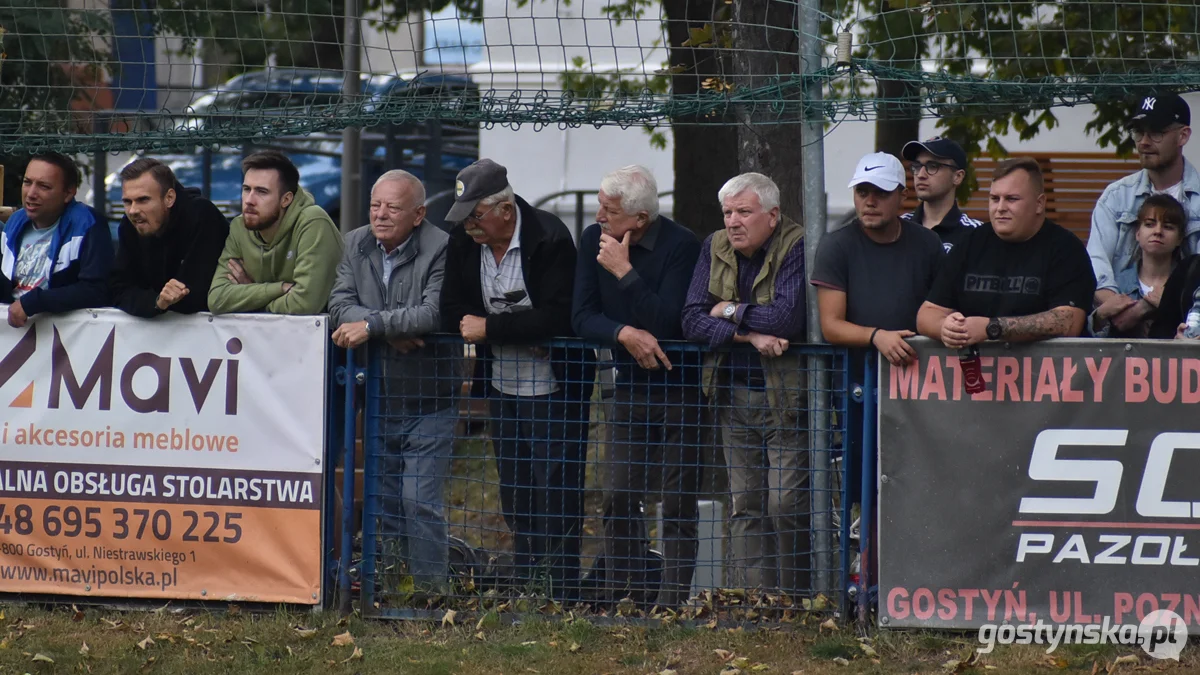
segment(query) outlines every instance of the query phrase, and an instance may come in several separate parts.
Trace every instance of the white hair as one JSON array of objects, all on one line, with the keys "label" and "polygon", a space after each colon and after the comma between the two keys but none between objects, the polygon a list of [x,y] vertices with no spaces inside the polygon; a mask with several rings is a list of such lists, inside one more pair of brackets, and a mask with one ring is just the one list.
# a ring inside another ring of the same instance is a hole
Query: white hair
[{"label": "white hair", "polygon": [[763,211],[768,211],[779,206],[780,196],[779,188],[772,179],[760,173],[748,172],[736,176],[728,180],[720,189],[718,195],[720,203],[724,206],[725,200],[749,190],[757,196]]},{"label": "white hair", "polygon": [[426,198],[426,190],[421,180],[414,175],[406,171],[399,169],[393,169],[382,174],[375,182],[372,188],[372,192],[382,183],[393,181],[402,182],[407,182],[413,186],[414,196],[417,205],[424,205]]},{"label": "white hair", "polygon": [[652,173],[646,167],[638,165],[629,165],[607,174],[601,181],[600,190],[610,197],[619,198],[622,210],[627,214],[635,214],[641,211],[646,211],[651,221],[659,215],[659,201],[657,183]]},{"label": "white hair", "polygon": [[483,198],[478,201],[479,205],[491,207],[499,203],[507,202],[515,204],[515,192],[510,183],[501,191]]}]

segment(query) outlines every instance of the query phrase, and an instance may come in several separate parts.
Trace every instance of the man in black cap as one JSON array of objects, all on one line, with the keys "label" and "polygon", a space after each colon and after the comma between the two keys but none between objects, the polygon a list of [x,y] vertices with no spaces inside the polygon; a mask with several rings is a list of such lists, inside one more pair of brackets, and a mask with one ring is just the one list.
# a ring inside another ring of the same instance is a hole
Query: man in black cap
[{"label": "man in black cap", "polygon": [[1114,304],[1128,306],[1136,302],[1119,293],[1116,279],[1122,270],[1137,263],[1133,258],[1139,210],[1145,199],[1152,194],[1168,193],[1184,206],[1187,214],[1184,243],[1187,253],[1197,253],[1200,242],[1200,172],[1184,158],[1183,149],[1190,138],[1190,107],[1179,95],[1163,92],[1137,99],[1126,126],[1136,146],[1143,169],[1108,185],[1093,210],[1087,248],[1097,281],[1095,300],[1097,306],[1109,305],[1111,310],[1120,311]]},{"label": "man in black cap", "polygon": [[551,213],[534,208],[513,192],[505,167],[485,158],[463,169],[457,176],[455,201],[446,220],[459,223],[451,230],[441,299],[443,330],[460,333],[466,342],[478,345],[471,395],[491,398],[493,450],[497,461],[503,514],[514,536],[515,571],[520,582],[548,574],[549,590],[557,598],[570,598],[578,587],[588,409],[594,377],[594,358],[587,349],[542,346],[547,340],[571,335],[571,310],[576,260],[576,247],[564,223]]},{"label": "man in black cap", "polygon": [[925,141],[911,141],[902,148],[902,157],[908,162],[912,173],[915,192],[921,201],[914,213],[903,214],[902,218],[931,230],[939,236],[947,253],[970,234],[971,230],[978,227],[983,223],[965,214],[959,209],[956,199],[956,191],[966,177],[967,159],[964,151],[958,143],[950,139],[936,137]]}]

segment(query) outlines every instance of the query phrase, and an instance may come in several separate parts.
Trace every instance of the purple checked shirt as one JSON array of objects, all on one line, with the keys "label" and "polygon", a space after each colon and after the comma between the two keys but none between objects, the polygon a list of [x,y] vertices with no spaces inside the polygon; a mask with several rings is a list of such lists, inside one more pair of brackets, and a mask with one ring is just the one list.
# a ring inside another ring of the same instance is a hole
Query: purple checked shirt
[{"label": "purple checked shirt", "polygon": [[[684,334],[690,340],[707,342],[711,348],[729,344],[737,331],[743,334],[754,332],[792,340],[804,340],[806,331],[806,286],[803,242],[795,246],[785,255],[777,276],[772,304],[762,306],[742,302],[732,320],[711,317],[709,313],[718,300],[710,296],[708,289],[710,280],[712,235],[704,241],[688,291],[682,317]],[[737,253],[739,298],[753,298],[753,282],[761,270],[771,241],[770,237],[753,257],[747,258]]]}]

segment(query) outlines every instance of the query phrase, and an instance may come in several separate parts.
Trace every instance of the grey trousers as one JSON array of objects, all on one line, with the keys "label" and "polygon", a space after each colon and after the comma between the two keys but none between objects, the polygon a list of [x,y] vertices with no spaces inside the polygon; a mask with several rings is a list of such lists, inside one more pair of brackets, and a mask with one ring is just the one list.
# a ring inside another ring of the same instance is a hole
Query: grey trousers
[{"label": "grey trousers", "polygon": [[609,600],[618,600],[631,591],[642,590],[646,581],[648,538],[643,512],[645,497],[652,492],[662,492],[662,506],[664,571],[656,603],[665,607],[677,607],[688,599],[698,546],[698,495],[702,474],[699,438],[704,408],[700,391],[696,388],[618,384],[612,407],[612,418],[608,425],[608,448],[603,464],[604,543]]},{"label": "grey trousers", "polygon": [[766,391],[735,384],[720,391],[720,421],[732,495],[731,534],[735,576],[739,573],[743,578],[729,580],[732,585],[750,588],[777,589],[790,594],[807,593],[811,585],[810,552],[809,435],[805,429],[781,428],[770,411]]}]

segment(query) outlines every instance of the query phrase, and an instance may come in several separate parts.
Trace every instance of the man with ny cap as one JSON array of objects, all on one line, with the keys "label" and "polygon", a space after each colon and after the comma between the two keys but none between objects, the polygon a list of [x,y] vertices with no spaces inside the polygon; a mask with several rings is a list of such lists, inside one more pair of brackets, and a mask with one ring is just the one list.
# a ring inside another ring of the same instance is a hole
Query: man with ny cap
[{"label": "man with ny cap", "polygon": [[1183,149],[1190,139],[1190,107],[1181,97],[1173,93],[1161,92],[1142,97],[1134,103],[1126,127],[1136,147],[1143,169],[1111,184],[1104,190],[1093,211],[1087,249],[1096,278],[1095,305],[1129,303],[1128,297],[1119,293],[1116,275],[1130,265],[1137,247],[1135,237],[1139,222],[1138,213],[1143,202],[1151,194],[1167,193],[1184,206],[1187,218],[1184,236],[1185,253],[1200,253],[1200,172],[1183,156]]},{"label": "man with ny cap", "polygon": [[933,231],[941,240],[946,253],[983,223],[963,213],[958,206],[956,196],[957,189],[966,178],[967,160],[966,154],[957,142],[944,138],[934,138],[924,141],[911,141],[904,146],[901,153],[912,173],[914,190],[921,201],[915,211],[905,214],[903,218]]},{"label": "man with ny cap", "polygon": [[459,333],[466,342],[477,345],[471,395],[491,398],[491,436],[498,469],[502,511],[514,538],[514,563],[518,582],[545,579],[553,596],[570,599],[578,586],[588,411],[594,377],[594,357],[590,350],[544,345],[548,340],[571,336],[571,307],[576,261],[575,244],[560,218],[534,207],[514,193],[505,167],[483,158],[462,170],[457,176],[455,201],[446,220],[459,223],[450,231],[442,296],[443,330]]}]

